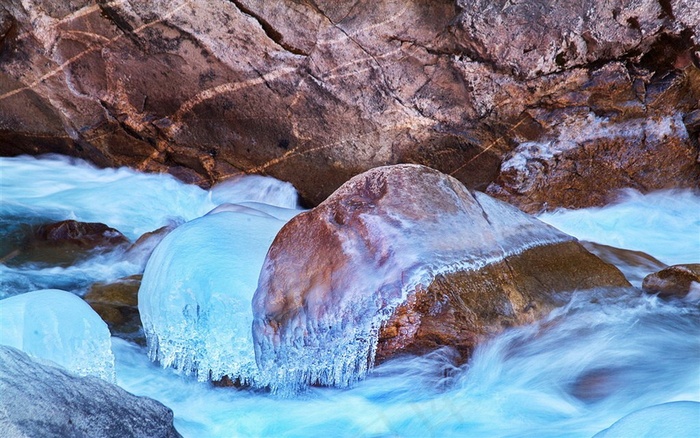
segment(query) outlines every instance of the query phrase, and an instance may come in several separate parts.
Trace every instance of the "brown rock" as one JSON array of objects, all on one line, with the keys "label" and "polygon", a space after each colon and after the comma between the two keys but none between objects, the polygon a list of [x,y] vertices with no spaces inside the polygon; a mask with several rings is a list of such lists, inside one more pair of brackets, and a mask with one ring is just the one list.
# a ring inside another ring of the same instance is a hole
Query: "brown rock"
[{"label": "brown rock", "polygon": [[667,265],[646,253],[639,251],[624,249],[587,241],[580,241],[581,245],[600,259],[617,267],[634,286],[641,286],[643,280],[649,273],[657,271],[667,267]]},{"label": "brown rock", "polygon": [[[143,2],[78,0],[69,2],[8,0],[0,8],[0,155],[55,152],[83,157],[103,166],[128,165],[145,171],[168,172],[184,180],[205,186],[237,173],[265,173],[293,183],[307,203],[318,204],[350,177],[375,166],[405,162],[428,164],[475,188],[483,189],[496,180],[490,192],[531,212],[545,207],[590,205],[603,202],[608,192],[623,186],[651,190],[664,187],[690,187],[699,185],[697,126],[690,115],[698,109],[698,41],[700,5],[688,0],[626,2],[621,0],[566,2],[543,0],[515,3],[504,0],[406,2],[363,0],[350,4],[322,1]],[[531,144],[548,145],[554,158],[530,157],[527,152]],[[607,136],[577,130],[590,124],[604,127]],[[526,172],[511,165],[525,152]],[[591,197],[580,195],[590,187]]]},{"label": "brown rock", "polygon": [[111,283],[97,283],[92,285],[87,293],[83,298],[100,316],[107,324],[113,335],[145,346],[145,339],[138,309],[137,298],[142,276],[140,274],[124,278]]},{"label": "brown rock", "polygon": [[14,239],[18,246],[8,254],[2,257],[3,262],[14,265],[31,262],[60,266],[69,266],[97,251],[111,250],[120,245],[125,245],[129,243],[128,239],[119,231],[101,223],[88,223],[71,220],[67,220],[58,222],[40,225],[35,227],[26,227],[18,228],[17,232],[23,235]]},{"label": "brown rock", "polygon": [[683,264],[681,265],[674,265],[652,274],[645,277],[641,287],[645,293],[656,294],[663,298],[676,297],[682,298],[694,291],[696,294],[700,294],[700,264]]},{"label": "brown rock", "polygon": [[587,252],[572,238],[498,200],[468,190],[455,179],[417,164],[376,168],[350,180],[319,206],[292,219],[278,234],[267,255],[253,302],[254,321],[253,330],[258,364],[270,375],[271,385],[317,383],[343,386],[362,376],[373,363],[405,352],[424,353],[444,345],[456,348],[463,362],[480,339],[513,325],[529,322],[556,306],[559,293],[602,287],[630,286],[619,271]]}]

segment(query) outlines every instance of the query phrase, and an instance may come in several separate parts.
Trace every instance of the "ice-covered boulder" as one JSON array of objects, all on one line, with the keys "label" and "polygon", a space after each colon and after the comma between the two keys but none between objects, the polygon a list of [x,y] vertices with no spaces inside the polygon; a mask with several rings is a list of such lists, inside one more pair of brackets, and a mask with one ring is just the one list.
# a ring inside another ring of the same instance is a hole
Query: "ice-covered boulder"
[{"label": "ice-covered boulder", "polygon": [[79,375],[97,376],[109,381],[114,381],[115,376],[114,363],[115,359],[111,350],[111,338],[107,325],[87,303],[72,293],[60,290],[48,289],[23,294],[0,300],[0,343],[23,351],[32,356],[52,361]]},{"label": "ice-covered boulder", "polygon": [[94,377],[78,377],[64,370],[44,362],[32,360],[29,356],[16,349],[0,345],[0,429],[3,437],[21,438],[38,437],[146,437],[173,438],[180,436],[173,426],[173,412],[155,400],[130,394],[117,386]]},{"label": "ice-covered boulder", "polygon": [[265,255],[275,235],[286,222],[268,214],[248,207],[240,208],[229,205],[212,213],[184,224],[169,233],[154,250],[146,266],[138,296],[138,304],[151,358],[165,367],[172,367],[188,374],[194,374],[200,380],[218,380],[226,376],[232,380],[251,381],[256,372],[251,332],[252,317],[251,302]]},{"label": "ice-covered boulder", "polygon": [[670,438],[689,437],[696,437],[700,428],[700,403],[691,401],[677,401],[651,406],[632,413],[615,422],[612,426],[596,434],[594,438],[629,437],[665,437]]},{"label": "ice-covered boulder", "polygon": [[294,218],[279,232],[265,260],[253,302],[254,321],[253,330],[258,364],[273,389],[306,384],[346,385],[363,376],[374,363],[402,352],[421,353],[446,345],[455,347],[463,361],[481,338],[511,325],[529,322],[556,304],[555,293],[604,286],[630,286],[619,271],[583,249],[573,238],[504,203],[483,194],[470,192],[458,181],[433,169],[412,164],[376,168],[350,180],[319,206]]}]

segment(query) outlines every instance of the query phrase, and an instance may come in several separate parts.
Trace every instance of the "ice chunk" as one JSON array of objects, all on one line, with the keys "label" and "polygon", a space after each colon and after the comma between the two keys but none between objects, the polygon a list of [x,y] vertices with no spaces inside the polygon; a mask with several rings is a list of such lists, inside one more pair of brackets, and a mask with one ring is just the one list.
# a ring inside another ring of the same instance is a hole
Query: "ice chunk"
[{"label": "ice chunk", "polygon": [[285,221],[247,208],[224,208],[180,226],[164,238],[154,251],[146,266],[139,294],[139,307],[151,359],[159,361],[163,367],[172,367],[187,374],[194,374],[200,380],[218,380],[224,376],[245,381],[253,380],[256,370],[251,331],[252,317],[251,300],[257,285],[260,268],[270,244]]},{"label": "ice chunk", "polygon": [[666,437],[670,438],[683,437],[697,437],[700,430],[700,403],[689,401],[679,401],[655,405],[632,413],[615,422],[612,426],[596,434],[594,438],[617,437]]},{"label": "ice chunk", "polygon": [[112,353],[110,333],[106,324],[88,304],[72,293],[55,289],[47,289],[27,293],[0,300],[0,343],[19,349],[32,356],[52,361],[81,376],[91,375],[110,381],[114,381],[114,357]]}]

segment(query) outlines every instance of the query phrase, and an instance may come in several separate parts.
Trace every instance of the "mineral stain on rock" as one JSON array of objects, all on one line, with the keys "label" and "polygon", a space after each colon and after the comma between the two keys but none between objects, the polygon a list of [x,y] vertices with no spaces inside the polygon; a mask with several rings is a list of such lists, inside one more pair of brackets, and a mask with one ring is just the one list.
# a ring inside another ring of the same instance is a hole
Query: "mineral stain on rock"
[{"label": "mineral stain on rock", "polygon": [[[669,187],[695,187],[699,181],[697,129],[678,121],[691,120],[700,97],[697,51],[700,9],[696,2],[612,1],[555,2],[547,0],[519,3],[500,1],[361,1],[351,8],[324,2],[304,3],[287,0],[278,2],[150,3],[77,1],[65,8],[44,0],[30,6],[11,0],[0,7],[0,155],[55,152],[82,157],[102,166],[128,165],[144,171],[169,172],[189,182],[209,186],[236,173],[263,173],[294,183],[306,204],[315,206],[351,177],[376,166],[400,163],[426,164],[453,176],[471,188],[488,189],[491,194],[532,212],[545,208],[586,206],[604,203],[612,190],[632,186],[644,191]],[[525,152],[529,143],[548,145],[551,157],[532,158]],[[575,134],[588,124],[604,127],[606,135]],[[522,171],[534,182],[522,185]],[[576,195],[590,188],[591,196]]]}]

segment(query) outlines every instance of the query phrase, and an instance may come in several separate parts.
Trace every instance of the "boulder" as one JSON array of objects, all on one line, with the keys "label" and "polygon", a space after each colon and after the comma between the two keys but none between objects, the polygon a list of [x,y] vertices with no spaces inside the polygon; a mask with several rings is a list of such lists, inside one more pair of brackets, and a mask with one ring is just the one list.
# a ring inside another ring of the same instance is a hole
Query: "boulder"
[{"label": "boulder", "polygon": [[25,353],[11,347],[0,345],[0,429],[7,438],[77,436],[110,437],[156,437],[160,438],[181,437],[173,425],[173,412],[155,400],[130,394],[117,386],[95,377],[78,377],[60,368],[30,359]]},{"label": "boulder", "polygon": [[[66,5],[47,0],[28,2],[9,0],[0,5],[0,155],[54,152],[82,157],[102,166],[127,165],[141,170],[171,173],[181,179],[207,186],[237,174],[268,174],[294,184],[307,204],[317,205],[350,177],[376,166],[399,163],[426,164],[451,175],[472,188],[483,189],[493,183],[491,193],[529,210],[599,204],[610,190],[631,186],[647,191],[660,188],[697,186],[700,179],[698,161],[698,41],[700,6],[693,0],[595,1],[421,1],[363,0],[345,5],[324,1],[137,2],[133,1],[75,0]],[[579,191],[590,186],[595,195],[581,197]]]},{"label": "boulder", "polygon": [[107,283],[96,283],[91,285],[87,293],[83,298],[106,323],[112,335],[134,342],[140,345],[146,344],[138,308],[138,292],[141,281],[142,275],[138,274]]},{"label": "boulder", "polygon": [[14,239],[20,244],[8,254],[3,257],[3,262],[15,265],[31,262],[66,267],[87,256],[96,250],[110,250],[120,245],[125,245],[130,242],[121,232],[102,223],[89,223],[72,220],[66,220],[30,227],[25,227],[17,231],[25,234]]},{"label": "boulder", "polygon": [[627,280],[636,287],[641,287],[644,278],[650,273],[666,268],[668,266],[645,252],[620,248],[588,241],[580,241],[581,245],[593,254],[602,260],[615,266],[622,271]]},{"label": "boulder", "polygon": [[273,390],[286,391],[295,385],[318,384],[344,386],[363,376],[374,363],[405,353],[422,354],[445,345],[455,348],[462,363],[478,342],[510,326],[530,322],[563,301],[566,292],[604,287],[629,287],[620,271],[589,253],[575,239],[502,202],[478,192],[470,192],[458,180],[420,165],[399,165],[376,168],[351,179],[319,206],[294,218],[280,230],[265,259],[253,301],[253,335],[258,365]]},{"label": "boulder", "polygon": [[656,294],[664,298],[675,297],[682,298],[691,293],[697,297],[700,297],[700,264],[682,264],[671,266],[649,275],[645,277],[642,284],[642,288],[645,293]]}]

